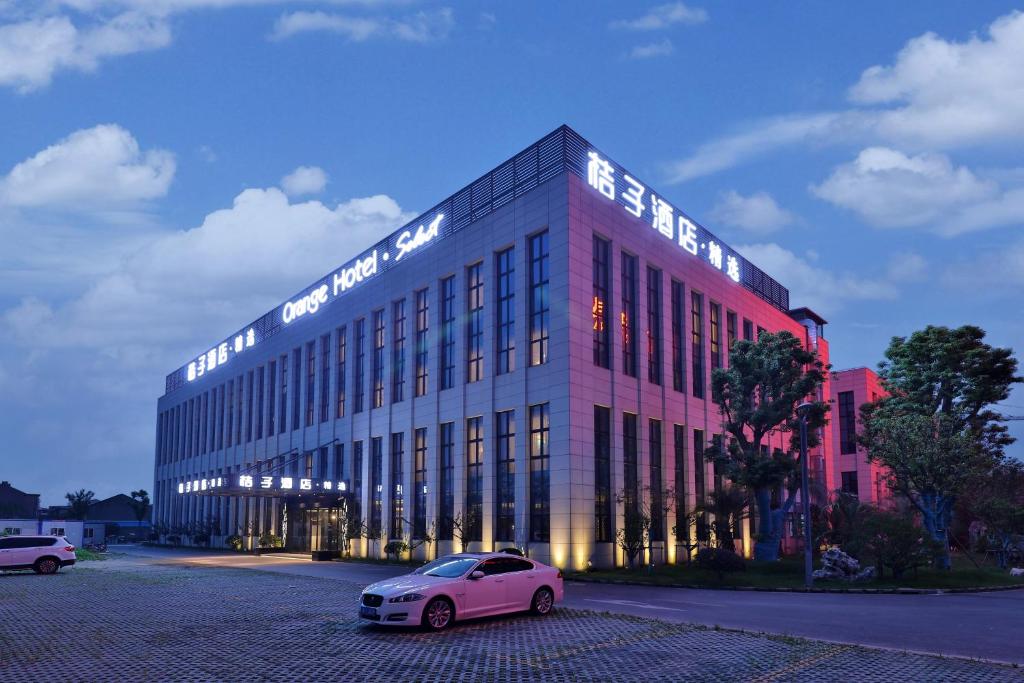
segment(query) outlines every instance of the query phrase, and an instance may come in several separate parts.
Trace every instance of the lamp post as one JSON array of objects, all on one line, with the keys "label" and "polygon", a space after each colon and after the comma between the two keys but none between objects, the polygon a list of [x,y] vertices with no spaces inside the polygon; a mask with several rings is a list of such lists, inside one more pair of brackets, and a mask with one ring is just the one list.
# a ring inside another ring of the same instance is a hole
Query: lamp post
[{"label": "lamp post", "polygon": [[809,477],[807,425],[807,417],[810,410],[814,405],[809,402],[804,402],[797,407],[797,414],[799,419],[800,441],[801,475],[801,497],[804,520],[804,542],[805,546],[804,555],[805,585],[808,589],[813,586],[812,536],[809,488]]}]

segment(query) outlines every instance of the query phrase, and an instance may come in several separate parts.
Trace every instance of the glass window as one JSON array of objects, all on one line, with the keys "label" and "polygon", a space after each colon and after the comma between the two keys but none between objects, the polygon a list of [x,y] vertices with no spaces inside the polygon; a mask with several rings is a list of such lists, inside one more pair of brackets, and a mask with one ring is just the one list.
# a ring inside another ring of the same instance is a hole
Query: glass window
[{"label": "glass window", "polygon": [[404,502],[403,479],[404,449],[404,432],[391,433],[390,464],[390,494],[391,499],[390,518],[390,531],[389,538],[396,539],[402,539],[404,532]]},{"label": "glass window", "polygon": [[676,537],[677,541],[682,541],[690,538],[686,501],[686,492],[687,488],[686,477],[686,431],[684,425],[674,424],[673,429],[674,462],[675,468],[675,487]]},{"label": "glass window", "polygon": [[529,450],[530,472],[530,539],[535,542],[548,542],[550,538],[550,475],[549,452],[549,432],[550,426],[549,403],[530,406],[530,435]]},{"label": "glass window", "polygon": [[848,471],[844,472],[841,472],[841,492],[855,496],[859,496],[857,473],[856,471]]},{"label": "glass window", "polygon": [[362,520],[362,493],[363,471],[363,441],[353,441],[352,466],[352,495],[351,502],[354,507],[353,512],[354,519]]},{"label": "glass window", "polygon": [[373,389],[372,408],[378,408],[383,405],[384,385],[384,342],[385,338],[384,315],[384,309],[373,312],[374,337],[373,344],[373,363],[372,374]]},{"label": "glass window", "polygon": [[703,310],[703,295],[691,291],[691,314],[692,366],[693,384],[692,388],[693,396],[697,398],[704,398],[704,373]]},{"label": "glass window", "polygon": [[664,541],[664,517],[663,510],[664,506],[662,498],[663,492],[662,461],[663,456],[662,441],[662,425],[659,420],[649,419],[649,465],[650,487],[650,513],[651,523],[649,535],[651,541]]},{"label": "glass window", "polygon": [[246,442],[252,442],[253,424],[253,410],[254,380],[255,374],[253,370],[248,371],[246,396],[247,394],[246,431]]},{"label": "glass window", "polygon": [[660,270],[648,267],[647,272],[647,334],[648,376],[649,382],[659,385],[662,383],[661,346],[661,280],[662,274]]},{"label": "glass window", "polygon": [[497,275],[496,286],[496,373],[501,375],[515,370],[515,274],[514,269],[515,253],[512,247],[496,253],[496,271]]},{"label": "glass window", "polygon": [[857,452],[856,433],[856,412],[854,406],[854,391],[847,391],[838,393],[838,418],[840,433],[840,454],[852,454]]},{"label": "glass window", "polygon": [[292,430],[298,430],[300,425],[301,396],[300,391],[302,354],[301,348],[294,348],[292,352],[292,407],[291,426]]},{"label": "glass window", "polygon": [[320,337],[321,360],[320,371],[321,376],[320,385],[320,415],[319,419],[321,423],[328,421],[330,413],[330,362],[331,340],[330,334],[325,334]]},{"label": "glass window", "polygon": [[314,423],[315,411],[315,397],[316,357],[315,342],[311,341],[306,344],[306,413],[305,426],[312,426]]},{"label": "glass window", "polygon": [[467,383],[480,381],[483,377],[483,282],[482,264],[478,263],[466,268],[467,277],[466,360]]},{"label": "glass window", "polygon": [[743,339],[747,341],[753,341],[754,337],[754,328],[753,324],[750,320],[743,318],[742,329]]},{"label": "glass window", "polygon": [[717,369],[722,367],[722,349],[720,341],[721,331],[721,308],[719,304],[711,302],[709,306],[710,342],[711,366],[712,370]]},{"label": "glass window", "polygon": [[445,578],[454,578],[461,577],[477,565],[478,559],[474,557],[468,557],[451,556],[438,559],[420,567],[412,573],[416,574]]},{"label": "glass window", "polygon": [[465,514],[466,534],[466,541],[482,541],[483,464],[484,455],[482,417],[477,417],[467,418],[466,427],[466,510]]},{"label": "glass window", "polygon": [[[226,447],[231,447],[233,442],[234,416],[234,411],[235,401],[234,397],[235,393],[234,388],[235,384],[234,380],[229,380],[227,384],[227,413],[226,417],[227,421],[226,430]],[[178,413],[176,409],[175,414],[175,430],[177,430],[177,417]]]},{"label": "glass window", "polygon": [[623,413],[623,456],[624,502],[627,510],[634,513],[638,512],[639,491],[637,415],[630,413]]},{"label": "glass window", "polygon": [[405,371],[405,343],[406,329],[405,300],[403,299],[392,303],[393,310],[392,321],[393,327],[392,350],[391,379],[392,388],[391,402],[396,403],[404,400]]},{"label": "glass window", "polygon": [[438,462],[439,466],[438,525],[437,534],[439,540],[453,540],[454,494],[454,422],[447,422],[439,424],[438,439],[439,457]]},{"label": "glass window", "polygon": [[530,271],[530,366],[545,364],[548,358],[549,332],[549,233],[545,231],[531,237],[529,241]]},{"label": "glass window", "polygon": [[686,381],[685,370],[685,291],[683,283],[672,279],[671,286],[671,317],[672,363],[673,390],[680,392],[685,392]]},{"label": "glass window", "polygon": [[382,437],[372,437],[371,442],[370,485],[371,505],[368,531],[372,538],[380,538],[382,530],[382,496],[383,492],[382,475]]},{"label": "glass window", "polygon": [[514,411],[497,412],[495,417],[496,427],[496,495],[495,540],[505,542],[515,542],[515,426]]},{"label": "glass window", "polygon": [[595,498],[595,542],[612,542],[612,505],[611,476],[611,410],[607,407],[594,405],[594,418]]},{"label": "glass window", "polygon": [[417,539],[422,539],[426,536],[427,466],[427,428],[417,428],[414,433],[414,480],[413,513],[412,538]]},{"label": "glass window", "polygon": [[441,330],[439,346],[440,384],[440,390],[453,388],[454,384],[455,320],[455,279],[453,275],[441,280],[440,294],[441,314]]},{"label": "glass window", "polygon": [[592,271],[593,287],[592,310],[593,344],[593,359],[596,366],[604,368],[610,368],[610,331],[608,319],[608,310],[610,291],[610,245],[608,241],[594,235],[592,244],[593,250]]},{"label": "glass window", "polygon": [[277,395],[277,361],[271,360],[268,365],[267,380],[268,378],[267,397],[268,404],[267,411],[267,436],[273,436],[276,432],[276,417],[277,407],[276,403]]},{"label": "glass window", "polygon": [[365,319],[360,319],[355,322],[354,353],[354,363],[355,361],[354,374],[353,391],[354,397],[354,413],[361,413],[364,409],[364,383],[365,361]]},{"label": "glass window", "polygon": [[637,258],[624,252],[621,255],[621,304],[620,321],[623,363],[623,373],[629,376],[636,377],[637,371],[636,367],[637,355],[635,344],[636,330],[637,265]]},{"label": "glass window", "polygon": [[427,392],[428,386],[428,291],[425,287],[415,293],[416,308],[415,357],[415,397],[424,396]]},{"label": "glass window", "polygon": [[726,319],[727,349],[731,352],[737,340],[737,315],[735,312],[727,310]]},{"label": "glass window", "polygon": [[335,414],[336,418],[341,418],[345,416],[346,400],[346,373],[347,351],[347,327],[343,326],[336,329],[337,341],[336,402],[336,410]]}]

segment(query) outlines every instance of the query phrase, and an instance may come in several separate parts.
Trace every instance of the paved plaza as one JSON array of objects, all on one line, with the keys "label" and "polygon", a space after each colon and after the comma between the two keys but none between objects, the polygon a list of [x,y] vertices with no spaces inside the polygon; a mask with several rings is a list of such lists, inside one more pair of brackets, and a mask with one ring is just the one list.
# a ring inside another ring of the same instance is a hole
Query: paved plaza
[{"label": "paved plaza", "polygon": [[1022,670],[1001,665],[701,627],[625,615],[561,608],[549,617],[514,616],[460,624],[444,634],[384,629],[360,621],[355,615],[359,583],[241,569],[158,563],[133,556],[84,564],[49,578],[21,573],[0,575],[0,681],[110,681],[133,680],[206,681],[220,680],[469,681],[681,681],[890,681],[894,678],[917,681],[1024,681]]}]

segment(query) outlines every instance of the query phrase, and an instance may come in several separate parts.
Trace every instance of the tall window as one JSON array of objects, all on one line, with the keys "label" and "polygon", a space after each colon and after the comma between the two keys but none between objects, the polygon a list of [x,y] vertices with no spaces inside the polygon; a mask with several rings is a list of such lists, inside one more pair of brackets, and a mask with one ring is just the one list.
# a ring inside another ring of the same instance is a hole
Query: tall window
[{"label": "tall window", "polygon": [[244,389],[243,381],[244,375],[239,375],[236,382],[237,392],[236,419],[235,429],[236,427],[235,443],[240,445],[242,441],[243,407],[243,399]]},{"label": "tall window", "polygon": [[[202,394],[201,422],[200,433],[200,453],[207,453],[207,438],[209,414],[209,391]],[[259,368],[259,383],[262,394],[262,368]],[[257,404],[257,410],[259,413],[260,404]],[[262,434],[258,433],[256,438],[260,438]],[[260,427],[262,427],[262,420],[260,420]]]},{"label": "tall window", "polygon": [[320,385],[320,423],[325,422],[329,419],[330,409],[330,359],[331,341],[330,334],[325,334],[320,337],[321,360],[320,371],[321,376]]},{"label": "tall window", "polygon": [[607,407],[594,405],[594,421],[595,515],[595,542],[609,542],[613,541],[612,530],[611,455],[611,411]]},{"label": "tall window", "polygon": [[[226,437],[226,447],[231,447],[232,443],[234,419],[233,420],[235,401],[234,397],[235,393],[234,387],[235,385],[234,380],[229,380],[227,384],[227,414]],[[175,418],[175,434],[177,434],[177,419],[178,409],[176,409]]]},{"label": "tall window", "polygon": [[731,352],[737,340],[737,314],[732,311],[727,311],[726,318],[727,350]]},{"label": "tall window", "polygon": [[383,373],[384,361],[384,340],[385,336],[384,321],[384,309],[373,312],[374,337],[373,342],[373,364],[372,373],[373,391],[372,408],[378,408],[383,405],[384,385]]},{"label": "tall window", "polygon": [[354,359],[355,363],[354,372],[353,392],[354,396],[354,412],[358,414],[364,410],[364,388],[365,358],[365,318],[361,318],[355,322],[354,353]]},{"label": "tall window", "polygon": [[671,330],[673,390],[685,393],[686,380],[685,371],[685,291],[684,284],[672,279],[671,286]]},{"label": "tall window", "polygon": [[392,349],[391,382],[391,402],[396,403],[404,400],[405,371],[405,344],[406,330],[405,299],[393,302],[392,320],[393,326]]},{"label": "tall window", "polygon": [[662,494],[663,490],[662,463],[663,454],[662,441],[662,425],[659,420],[649,419],[649,444],[650,512],[651,523],[649,535],[651,541],[664,541],[664,519]]},{"label": "tall window", "polygon": [[686,477],[685,473],[686,453],[686,430],[684,425],[673,424],[673,433],[674,462],[675,474],[675,487],[676,537],[677,541],[685,540],[690,538],[689,525],[686,502]]},{"label": "tall window", "polygon": [[742,329],[743,339],[747,341],[753,341],[754,337],[754,328],[753,324],[750,320],[743,318]]},{"label": "tall window", "polygon": [[415,397],[424,396],[427,392],[428,384],[428,291],[425,287],[415,293],[416,310],[415,355]]},{"label": "tall window", "polygon": [[390,531],[389,538],[398,539],[403,538],[404,497],[403,484],[404,432],[391,433],[390,464],[390,492],[391,496],[390,517]]},{"label": "tall window", "polygon": [[253,422],[253,409],[254,387],[254,371],[250,370],[247,377],[247,388],[246,393],[247,397],[246,416],[246,442],[252,442]]},{"label": "tall window", "polygon": [[315,342],[310,341],[306,345],[306,413],[305,426],[312,426],[314,423],[315,411],[315,397],[316,355]]},{"label": "tall window", "polygon": [[441,390],[453,388],[454,383],[455,321],[455,276],[450,276],[441,280],[440,293],[441,325],[439,347],[439,360],[440,386]]},{"label": "tall window", "polygon": [[414,464],[413,519],[412,538],[417,539],[424,539],[426,532],[427,472],[426,468],[427,452],[427,428],[417,428],[414,433]]},{"label": "tall window", "polygon": [[695,495],[697,503],[700,504],[705,501],[706,493],[705,477],[704,438],[704,432],[701,430],[694,430],[694,451],[693,461],[695,480]]},{"label": "tall window", "polygon": [[301,370],[301,358],[302,354],[300,348],[295,348],[292,352],[292,410],[291,427],[293,431],[299,429],[300,423],[300,412],[301,396],[300,392]]},{"label": "tall window", "polygon": [[466,358],[467,377],[466,381],[471,383],[481,380],[483,376],[483,283],[482,264],[478,263],[466,269],[467,279]]},{"label": "tall window", "polygon": [[362,521],[362,503],[363,461],[363,441],[355,441],[353,444],[352,461],[352,503],[354,507],[352,513],[355,519]]},{"label": "tall window", "polygon": [[622,342],[623,371],[627,376],[637,377],[637,353],[635,344],[636,330],[637,267],[637,258],[623,252],[621,256],[621,303],[620,322]]},{"label": "tall window", "polygon": [[336,332],[337,336],[336,401],[336,418],[344,417],[346,405],[346,368],[347,346],[347,327],[343,326],[338,328]]},{"label": "tall window", "polygon": [[268,377],[267,398],[268,402],[267,415],[267,435],[272,436],[276,433],[275,424],[276,415],[277,375],[277,362],[272,360],[268,366]]},{"label": "tall window", "polygon": [[437,533],[439,540],[452,540],[453,534],[454,500],[454,422],[448,422],[439,424],[438,437],[438,448],[439,452],[438,503],[439,503]]},{"label": "tall window", "polygon": [[530,273],[530,366],[547,363],[549,340],[549,233],[545,231],[531,237],[529,241]]},{"label": "tall window", "polygon": [[549,433],[550,426],[549,403],[530,406],[530,434],[529,451],[530,473],[530,539],[536,542],[548,542],[550,538],[550,488]]},{"label": "tall window", "polygon": [[857,449],[856,438],[856,415],[854,405],[854,391],[846,391],[838,393],[838,412],[840,435],[840,454],[855,454]]},{"label": "tall window", "polygon": [[721,305],[710,301],[709,306],[710,342],[711,366],[712,370],[717,369],[722,367],[721,326]]},{"label": "tall window", "polygon": [[704,365],[703,360],[704,356],[703,333],[703,295],[691,291],[691,310],[692,366],[693,384],[692,388],[693,396],[697,398],[704,398]]},{"label": "tall window", "polygon": [[662,274],[660,270],[647,267],[647,341],[648,363],[648,378],[650,382],[658,385],[662,384],[661,333],[661,278]]},{"label": "tall window", "polygon": [[639,508],[638,443],[638,434],[637,415],[630,413],[623,413],[623,467],[625,504],[628,512],[636,513]]},{"label": "tall window", "polygon": [[859,491],[858,480],[856,471],[846,471],[841,473],[841,491],[844,493],[849,494],[855,497],[859,496]]},{"label": "tall window", "polygon": [[287,420],[288,404],[287,400],[288,394],[288,355],[284,354],[279,357],[280,373],[280,403],[278,407],[278,424],[277,429],[278,433],[283,433],[287,427]]},{"label": "tall window", "polygon": [[328,478],[328,455],[329,451],[327,447],[325,446],[319,448],[318,455],[317,469],[315,473],[315,476],[322,479]]},{"label": "tall window", "polygon": [[466,502],[465,509],[466,537],[468,541],[482,541],[483,459],[484,455],[482,417],[477,417],[467,418],[466,427]]},{"label": "tall window", "polygon": [[594,235],[592,245],[592,271],[593,287],[592,310],[593,344],[593,361],[596,366],[604,368],[610,368],[611,357],[610,348],[609,304],[610,288],[610,245],[608,241]]},{"label": "tall window", "polygon": [[496,373],[500,375],[513,371],[515,367],[515,276],[514,268],[515,258],[514,249],[510,247],[496,254],[496,349]]},{"label": "tall window", "polygon": [[369,531],[375,538],[379,538],[382,530],[382,495],[383,491],[382,476],[382,437],[372,437],[371,442],[371,458],[369,478],[371,502]]},{"label": "tall window", "polygon": [[[333,468],[329,478],[332,478],[338,481],[347,481],[345,470],[344,455],[344,444],[335,444],[333,452]],[[328,474],[324,474],[324,478],[328,478]]]},{"label": "tall window", "polygon": [[515,542],[515,426],[514,411],[503,411],[496,413],[496,489],[495,541]]}]

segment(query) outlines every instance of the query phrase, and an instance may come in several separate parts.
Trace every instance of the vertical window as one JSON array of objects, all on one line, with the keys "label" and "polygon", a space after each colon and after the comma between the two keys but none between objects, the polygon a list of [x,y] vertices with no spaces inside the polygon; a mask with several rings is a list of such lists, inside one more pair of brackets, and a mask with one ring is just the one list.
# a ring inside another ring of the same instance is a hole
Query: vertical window
[{"label": "vertical window", "polygon": [[441,325],[439,340],[439,356],[440,390],[449,389],[454,386],[455,316],[455,276],[450,276],[441,280],[440,293]]},{"label": "vertical window", "polygon": [[623,373],[634,378],[637,374],[636,364],[637,358],[637,353],[635,345],[636,327],[637,266],[637,258],[623,252],[621,256],[621,305],[620,322],[622,342]]},{"label": "vertical window", "polygon": [[375,538],[379,538],[382,530],[382,494],[383,490],[382,479],[382,437],[372,437],[371,442],[370,484],[371,504],[369,526],[369,533]]},{"label": "vertical window", "polygon": [[660,385],[662,381],[661,336],[661,280],[662,274],[660,270],[647,267],[647,341],[648,363],[648,376],[649,382]]},{"label": "vertical window", "polygon": [[664,535],[663,488],[662,463],[663,454],[662,441],[662,425],[660,420],[649,419],[649,450],[650,502],[650,513],[651,523],[649,535],[651,541],[665,541]]},{"label": "vertical window", "polygon": [[301,394],[300,393],[301,371],[301,363],[302,357],[301,348],[294,348],[292,354],[292,405],[291,428],[293,430],[299,429],[300,423]]},{"label": "vertical window", "polygon": [[354,401],[354,412],[358,414],[364,410],[364,384],[365,362],[365,319],[361,318],[355,322],[355,336],[354,341],[355,347],[354,352],[355,356],[354,381],[353,385]]},{"label": "vertical window", "polygon": [[675,478],[675,487],[676,537],[677,541],[690,539],[688,516],[686,506],[686,477],[685,473],[686,453],[686,431],[684,425],[673,424],[673,433],[674,462]]},{"label": "vertical window", "polygon": [[703,316],[703,295],[691,291],[691,308],[692,368],[693,381],[692,390],[693,396],[697,398],[704,398],[704,373]]},{"label": "vertical window", "polygon": [[264,417],[265,380],[265,373],[262,366],[257,369],[257,381],[256,418],[256,439],[263,439]]},{"label": "vertical window", "polygon": [[373,324],[374,328],[372,382],[373,383],[372,408],[378,408],[383,405],[384,383],[383,375],[385,330],[384,325],[384,309],[373,312]]},{"label": "vertical window", "polygon": [[515,426],[514,411],[503,411],[496,413],[496,489],[495,541],[515,542]]},{"label": "vertical window", "polygon": [[496,373],[500,375],[515,370],[515,276],[514,269],[515,255],[513,247],[496,253],[496,328]]},{"label": "vertical window", "polygon": [[253,407],[254,385],[254,371],[250,370],[247,377],[247,386],[246,393],[247,397],[246,412],[246,442],[252,442],[253,424]]},{"label": "vertical window", "polygon": [[280,398],[278,426],[278,433],[282,433],[286,431],[287,427],[288,397],[288,356],[285,354],[280,356]]},{"label": "vertical window", "polygon": [[549,403],[530,406],[530,434],[529,451],[530,473],[530,539],[536,542],[548,542],[550,538],[550,475],[549,452]]},{"label": "vertical window", "polygon": [[483,285],[482,264],[478,263],[466,269],[467,281],[466,358],[467,376],[465,380],[469,383],[481,380],[483,375]]},{"label": "vertical window", "polygon": [[592,271],[593,287],[592,310],[593,344],[593,361],[596,366],[604,368],[610,368],[611,355],[610,350],[610,330],[608,318],[608,311],[610,291],[610,245],[608,241],[594,235],[592,245]]},{"label": "vertical window", "polygon": [[352,464],[352,503],[354,507],[353,512],[354,518],[362,521],[362,503],[363,461],[363,441],[356,441],[353,443]]},{"label": "vertical window", "polygon": [[404,528],[403,520],[404,514],[403,469],[404,453],[404,432],[391,433],[390,464],[390,490],[391,496],[390,519],[390,531],[389,538],[398,539],[403,538]]},{"label": "vertical window", "polygon": [[743,339],[747,341],[753,341],[754,337],[753,324],[750,320],[743,318],[742,329]]},{"label": "vertical window", "polygon": [[315,397],[316,355],[315,342],[311,341],[306,344],[306,407],[305,426],[311,426],[314,424],[315,412]]},{"label": "vertical window", "polygon": [[628,512],[635,514],[638,510],[639,495],[637,415],[630,413],[623,413],[623,459],[624,503]]},{"label": "vertical window", "polygon": [[428,290],[424,288],[415,293],[416,310],[415,355],[415,397],[423,396],[427,393],[428,383]]},{"label": "vertical window", "polygon": [[330,362],[331,340],[330,334],[325,334],[320,337],[321,360],[320,371],[321,376],[320,385],[320,423],[326,422],[329,418],[330,410]]},{"label": "vertical window", "polygon": [[204,455],[207,451],[207,437],[209,406],[209,392],[204,392],[201,397],[200,418],[200,425],[198,443],[198,452]]},{"label": "vertical window", "polygon": [[337,336],[336,401],[336,418],[341,418],[345,416],[346,392],[346,369],[347,347],[347,327],[343,326],[338,328],[336,332]]},{"label": "vertical window", "polygon": [[482,507],[483,485],[483,461],[484,455],[482,417],[473,417],[466,420],[466,487],[465,522],[467,526],[466,537],[468,541],[482,541]]},{"label": "vertical window", "polygon": [[709,309],[710,343],[711,365],[712,370],[717,369],[722,367],[721,329],[721,305],[710,301]]},{"label": "vertical window", "polygon": [[685,369],[685,289],[683,283],[672,279],[671,286],[671,333],[673,390],[685,393],[686,380]]},{"label": "vertical window", "polygon": [[594,405],[594,422],[595,514],[595,542],[609,542],[613,541],[612,530],[611,454],[611,411],[607,407]]},{"label": "vertical window", "polygon": [[344,458],[344,444],[335,444],[333,454],[333,468],[330,475],[322,474],[326,478],[332,478],[338,481],[344,481],[348,479],[345,475]]},{"label": "vertical window", "polygon": [[859,494],[859,489],[857,475],[857,471],[848,471],[844,472],[841,472],[841,490],[843,493],[850,494],[856,498]]},{"label": "vertical window", "polygon": [[438,523],[437,534],[439,540],[452,540],[453,535],[452,531],[454,511],[454,422],[448,422],[439,424],[438,439],[439,458],[438,497]]},{"label": "vertical window", "polygon": [[267,409],[267,437],[275,435],[276,404],[276,398],[277,386],[276,382],[277,366],[276,361],[271,360],[268,365],[267,378],[267,400],[268,404]]},{"label": "vertical window", "polygon": [[225,387],[222,383],[218,390],[218,418],[217,441],[217,450],[222,450],[224,446],[225,416]]},{"label": "vertical window", "polygon": [[698,504],[704,503],[706,495],[705,476],[704,447],[704,432],[701,430],[694,430],[694,451],[693,462],[695,477],[695,496]]},{"label": "vertical window", "polygon": [[243,381],[244,375],[239,375],[236,382],[237,392],[236,419],[236,430],[235,443],[239,445],[242,443],[243,406]]},{"label": "vertical window", "polygon": [[319,448],[317,470],[315,476],[322,479],[328,478],[328,448],[325,446]]},{"label": "vertical window", "polygon": [[424,539],[426,532],[427,472],[426,468],[427,452],[427,428],[417,428],[414,433],[414,481],[412,538],[417,539]]},{"label": "vertical window", "polygon": [[857,452],[856,435],[856,415],[854,405],[854,391],[847,391],[838,393],[838,417],[840,433],[840,454],[851,454]]},{"label": "vertical window", "polygon": [[392,319],[393,329],[392,344],[391,387],[391,402],[395,404],[404,400],[405,371],[405,343],[406,331],[405,298],[392,303],[393,314]]},{"label": "vertical window", "polygon": [[530,366],[545,364],[548,357],[549,335],[549,233],[545,231],[531,237],[529,241],[530,271]]},{"label": "vertical window", "polygon": [[231,447],[232,443],[234,420],[234,407],[235,403],[234,396],[234,380],[229,380],[227,384],[227,414],[226,437],[226,447]]},{"label": "vertical window", "polygon": [[737,314],[732,311],[727,311],[726,318],[727,350],[731,352],[737,340]]}]

